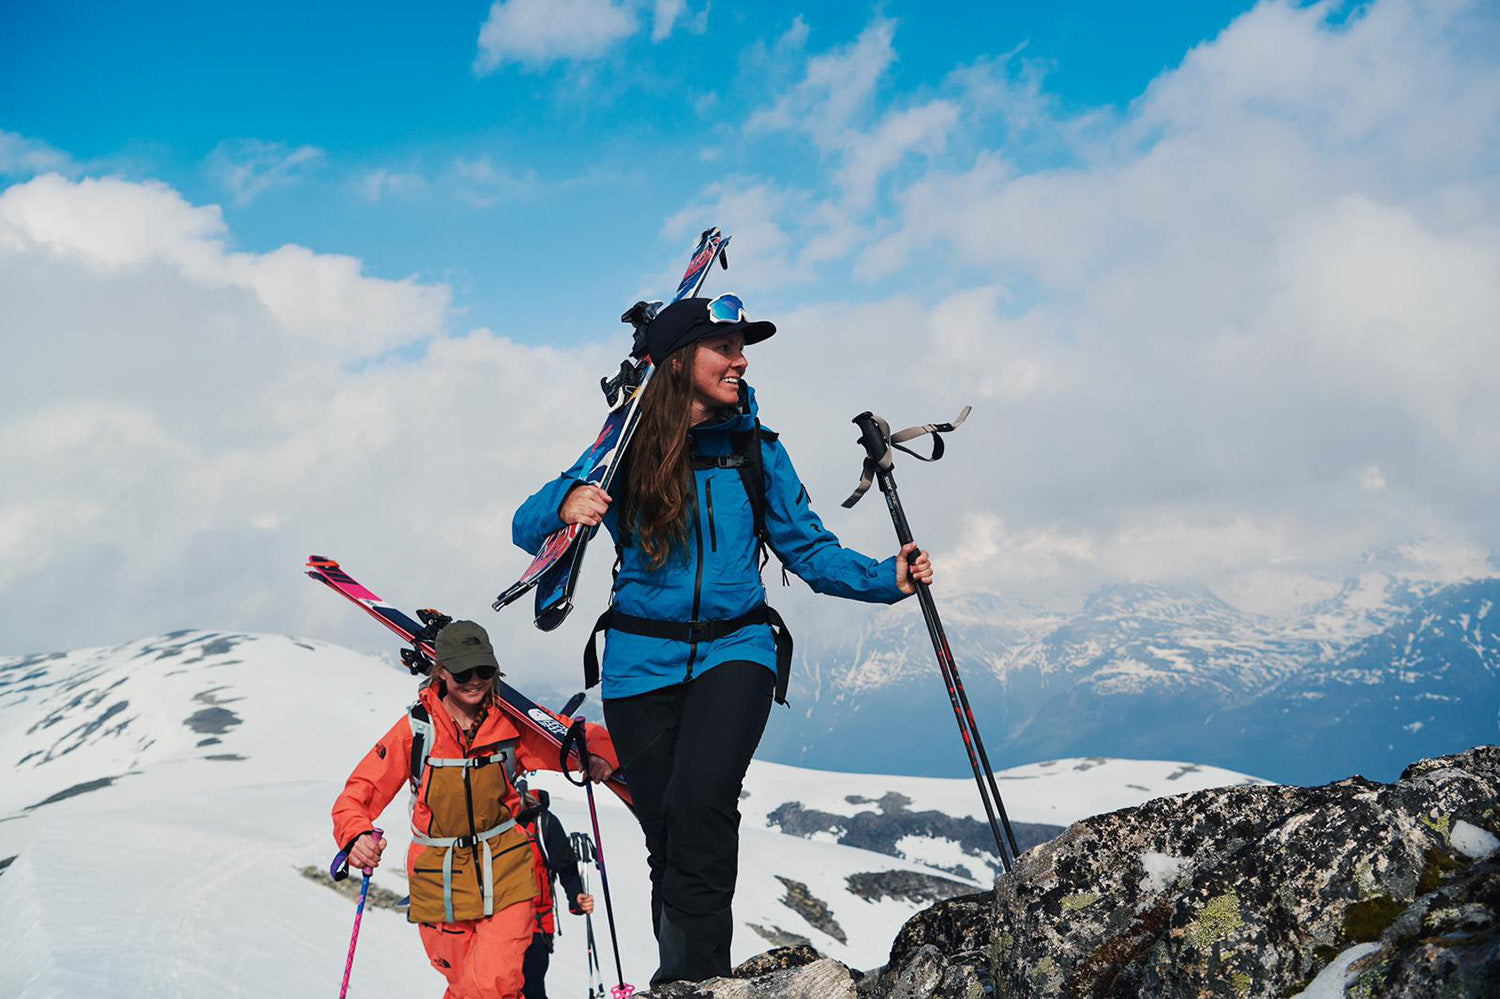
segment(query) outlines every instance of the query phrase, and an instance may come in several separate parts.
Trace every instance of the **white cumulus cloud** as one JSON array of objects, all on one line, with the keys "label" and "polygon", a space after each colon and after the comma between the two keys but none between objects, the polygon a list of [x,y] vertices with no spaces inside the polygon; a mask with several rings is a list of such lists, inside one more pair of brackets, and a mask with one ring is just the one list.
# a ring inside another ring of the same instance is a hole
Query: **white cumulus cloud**
[{"label": "white cumulus cloud", "polygon": [[489,73],[510,62],[535,67],[562,60],[584,60],[599,57],[638,30],[637,15],[633,5],[612,0],[495,0],[480,30],[474,69],[479,74]]}]

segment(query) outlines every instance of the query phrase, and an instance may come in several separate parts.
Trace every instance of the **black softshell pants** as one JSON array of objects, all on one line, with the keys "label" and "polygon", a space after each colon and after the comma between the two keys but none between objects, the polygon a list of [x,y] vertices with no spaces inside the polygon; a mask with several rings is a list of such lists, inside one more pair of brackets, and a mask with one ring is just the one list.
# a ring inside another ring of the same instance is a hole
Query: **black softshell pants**
[{"label": "black softshell pants", "polygon": [[532,940],[525,953],[523,961],[523,991],[524,999],[546,999],[545,978],[550,962],[550,958],[553,948],[553,936],[539,931],[533,935]]},{"label": "black softshell pants", "polygon": [[645,834],[652,885],[652,915],[661,963],[650,984],[679,980],[697,981],[730,973],[731,907],[737,876],[739,801],[744,775],[767,722],[774,685],[774,671],[755,662],[737,661],[720,664],[687,683],[603,703],[606,721],[631,789],[637,817]]}]

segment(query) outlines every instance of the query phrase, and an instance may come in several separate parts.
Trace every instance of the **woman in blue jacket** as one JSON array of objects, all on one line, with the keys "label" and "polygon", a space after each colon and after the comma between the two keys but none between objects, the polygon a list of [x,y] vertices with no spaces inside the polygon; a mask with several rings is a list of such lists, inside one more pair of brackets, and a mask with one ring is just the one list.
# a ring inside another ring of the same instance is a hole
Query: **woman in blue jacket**
[{"label": "woman in blue jacket", "polygon": [[613,497],[582,481],[576,466],[526,500],[513,519],[515,543],[532,554],[563,524],[604,525],[616,541],[619,558],[613,601],[597,627],[607,631],[602,673],[605,718],[626,773],[647,844],[652,883],[652,914],[661,960],[651,983],[708,978],[729,973],[741,782],[764,729],[773,697],[783,703],[791,643],[767,602],[761,575],[763,546],[816,591],[871,602],[895,603],[933,577],[925,552],[908,567],[908,551],[880,562],[845,548],[821,523],[777,435],[760,425],[753,391],[742,381],[747,364],[742,348],[775,334],[773,323],[749,321],[737,296],[684,299],[665,308],[647,328],[647,347],[657,369],[642,398],[640,420]]}]

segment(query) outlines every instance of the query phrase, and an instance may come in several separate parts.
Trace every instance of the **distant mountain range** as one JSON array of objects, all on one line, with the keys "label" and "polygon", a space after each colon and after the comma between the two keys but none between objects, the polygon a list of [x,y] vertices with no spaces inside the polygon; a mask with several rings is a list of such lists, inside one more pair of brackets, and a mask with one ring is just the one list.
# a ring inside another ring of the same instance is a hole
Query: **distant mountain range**
[{"label": "distant mountain range", "polygon": [[[1148,759],[1192,759],[1287,782],[1318,783],[1355,773],[1390,781],[1409,760],[1500,741],[1500,576],[1456,581],[1430,580],[1372,568],[1321,597],[1276,617],[1239,610],[1206,590],[1139,583],[1109,586],[1094,593],[1075,614],[1050,614],[986,591],[943,597],[939,608],[994,767],[1091,754]],[[901,773],[957,775],[968,767],[923,623],[915,605],[842,611],[837,626],[807,613],[804,601],[787,601],[799,646],[792,690],[792,716],[774,714],[760,756],[795,765]]]}]

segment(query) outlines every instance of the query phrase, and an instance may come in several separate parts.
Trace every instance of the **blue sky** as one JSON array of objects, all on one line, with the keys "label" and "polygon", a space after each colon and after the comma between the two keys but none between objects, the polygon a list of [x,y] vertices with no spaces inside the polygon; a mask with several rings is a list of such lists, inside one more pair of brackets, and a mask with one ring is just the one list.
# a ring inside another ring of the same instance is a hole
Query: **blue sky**
[{"label": "blue sky", "polygon": [[[706,5],[685,0],[511,0],[430,6],[0,4],[0,336],[13,377],[0,410],[0,653],[123,641],[179,626],[293,631],[369,646],[364,622],[336,618],[296,570],[310,551],[333,555],[412,600],[476,616],[527,561],[509,542],[512,511],[598,432],[598,377],[617,368],[627,332],[615,319],[637,296],[661,296],[674,284],[695,234],[712,223],[733,234],[732,270],[709,287],[734,290],[781,331],[751,352],[749,377],[828,525],[849,545],[877,555],[894,546],[879,507],[836,508],[858,475],[847,420],[868,407],[905,426],[974,411],[942,464],[903,472],[903,499],[940,568],[939,593],[974,587],[1063,611],[1114,581],[1202,585],[1245,610],[1283,615],[1337,590],[1372,549],[1398,553],[1426,579],[1493,573],[1500,535],[1500,402],[1491,378],[1500,336],[1500,11],[1489,0],[1374,0],[1368,3]],[[506,627],[519,661],[571,669],[582,634],[537,632]],[[784,610],[823,618],[830,606],[794,588]],[[586,576],[579,606],[599,606],[608,582],[603,568]]]},{"label": "blue sky", "polygon": [[[9,39],[0,68],[0,127],[130,178],[161,178],[196,203],[220,203],[240,248],[267,251],[286,242],[359,257],[379,277],[415,276],[451,284],[463,327],[483,324],[529,342],[567,343],[609,331],[614,316],[680,255],[681,238],[664,238],[663,222],[718,176],[750,174],[815,192],[826,189],[829,155],[782,133],[741,134],[741,126],[797,79],[797,61],[775,55],[795,24],[805,25],[807,53],[847,47],[872,25],[889,22],[899,56],[880,85],[877,106],[897,107],[954,89],[948,77],[957,68],[1003,58],[1002,73],[1044,73],[1046,92],[1061,113],[1124,107],[1193,46],[1220,31],[1247,3],[890,4],[716,4],[684,10],[669,36],[653,41],[651,10],[635,10],[639,29],[595,57],[511,61],[484,72],[474,63],[488,4],[266,3],[239,7],[193,3],[134,5],[60,2],[3,7],[0,38]],[[224,160],[243,163],[258,149],[266,168],[304,150],[283,181],[236,193],[224,179]],[[359,186],[378,171],[431,179],[425,190],[391,190],[371,199]],[[1002,138],[999,122],[967,122],[966,146],[954,148],[955,161],[975,146]],[[1066,156],[1052,144],[1011,144],[1009,155],[1043,165]],[[809,276],[846,284],[849,297],[868,298],[869,290],[837,266]],[[470,164],[468,179],[453,175],[456,162]]]}]

